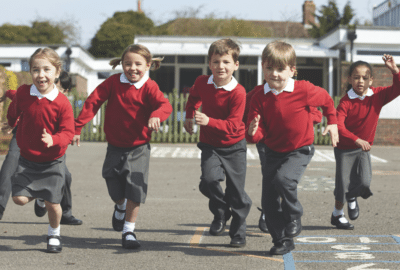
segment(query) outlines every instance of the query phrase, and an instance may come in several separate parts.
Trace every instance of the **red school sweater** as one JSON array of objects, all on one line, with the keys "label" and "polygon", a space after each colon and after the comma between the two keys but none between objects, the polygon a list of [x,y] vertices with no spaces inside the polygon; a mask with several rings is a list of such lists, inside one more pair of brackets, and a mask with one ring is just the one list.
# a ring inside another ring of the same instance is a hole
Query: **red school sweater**
[{"label": "red school sweater", "polygon": [[127,83],[121,83],[120,80],[121,73],[111,76],[99,85],[88,97],[79,116],[75,121],[75,134],[79,135],[83,126],[91,120],[96,114],[102,104],[108,99],[105,115],[104,131],[108,142],[112,145],[117,147],[126,148],[144,144],[150,141],[152,132],[148,127],[149,118],[156,117],[160,118],[160,122],[164,121],[168,118],[172,111],[172,107],[164,95],[159,89],[158,84],[149,78],[140,89],[136,89],[136,87]]},{"label": "red school sweater", "polygon": [[[9,125],[14,127],[19,117],[16,137],[21,156],[30,161],[39,163],[53,161],[63,156],[74,135],[74,120],[72,107],[67,97],[59,92],[55,100],[51,101],[46,98],[40,98],[30,95],[30,91],[31,85],[22,85],[18,90],[9,107],[7,116]],[[43,128],[52,136],[53,144],[49,149],[42,140]]]},{"label": "red school sweater", "polygon": [[380,114],[382,107],[400,95],[400,73],[393,75],[393,86],[383,87],[371,88],[374,93],[372,96],[366,96],[363,101],[358,98],[350,99],[347,94],[341,99],[337,109],[337,114],[339,134],[339,142],[337,146],[340,149],[354,149],[359,148],[354,142],[359,138],[366,141],[371,145],[373,145],[373,143]]},{"label": "red school sweater", "polygon": [[257,115],[261,116],[258,130],[254,136],[249,136],[246,131],[246,138],[249,142],[256,143],[261,142],[265,144],[274,151],[283,153],[292,151],[306,145],[311,145],[314,140],[314,134],[313,123],[314,117],[309,108],[314,107],[321,107],[328,121],[328,124],[337,124],[336,113],[334,106],[334,102],[325,89],[318,87],[307,81],[295,81],[293,93],[284,91],[278,95],[274,95],[271,91],[264,95],[264,85],[257,86],[255,90],[256,92],[252,98],[247,123],[247,127]]},{"label": "red school sweater", "polygon": [[202,75],[197,78],[194,84],[191,88],[189,98],[186,107],[186,118],[194,118],[194,113],[202,104],[202,113],[206,114],[209,118],[209,122],[207,126],[200,126],[200,141],[215,147],[228,147],[244,139],[245,135],[245,125],[242,120],[245,108],[246,92],[243,86],[239,84],[231,91],[227,91],[223,89],[216,89],[214,84],[209,84],[207,83],[210,76]]}]

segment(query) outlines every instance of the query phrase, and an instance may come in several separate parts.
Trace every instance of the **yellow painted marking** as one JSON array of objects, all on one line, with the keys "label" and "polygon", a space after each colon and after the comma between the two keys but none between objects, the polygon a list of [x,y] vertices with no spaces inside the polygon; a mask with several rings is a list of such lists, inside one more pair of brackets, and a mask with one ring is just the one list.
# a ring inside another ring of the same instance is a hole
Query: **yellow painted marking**
[{"label": "yellow painted marking", "polygon": [[[283,259],[280,259],[269,257],[260,256],[249,254],[244,253],[225,250],[215,249],[214,248],[202,247],[199,246],[200,240],[204,232],[209,227],[197,227],[197,228],[189,243],[191,248],[196,248],[213,251],[238,255],[268,260],[280,262],[284,262]],[[255,233],[247,232],[247,234],[258,235],[268,235],[270,234],[260,233]]]}]

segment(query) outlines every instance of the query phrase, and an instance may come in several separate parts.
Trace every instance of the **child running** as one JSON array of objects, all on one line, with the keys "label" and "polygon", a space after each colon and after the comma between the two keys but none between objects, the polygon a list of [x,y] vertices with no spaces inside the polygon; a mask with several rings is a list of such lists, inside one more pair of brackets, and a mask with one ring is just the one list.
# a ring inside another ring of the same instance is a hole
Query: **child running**
[{"label": "child running", "polygon": [[266,83],[255,88],[256,92],[252,98],[247,122],[249,127],[246,137],[249,142],[265,144],[265,162],[262,166],[263,179],[262,196],[262,205],[268,230],[272,237],[274,245],[270,251],[270,255],[283,255],[294,249],[293,237],[299,235],[302,229],[301,220],[303,209],[297,198],[297,185],[314,153],[313,140],[314,142],[313,116],[310,112],[312,107],[321,107],[328,120],[328,124],[323,134],[331,133],[332,146],[336,146],[338,139],[336,112],[333,101],[327,91],[306,81],[296,81],[292,79],[295,71],[296,61],[296,55],[293,47],[285,42],[275,41],[266,46],[262,54],[262,65]]},{"label": "child running", "polygon": [[351,221],[357,219],[359,215],[359,206],[357,200],[357,196],[367,200],[372,194],[370,188],[372,173],[370,150],[373,143],[380,112],[382,107],[400,95],[400,78],[399,69],[391,55],[384,55],[383,60],[386,66],[393,75],[393,85],[388,87],[371,87],[373,82],[372,67],[366,62],[358,61],[350,65],[348,81],[351,88],[341,100],[337,109],[337,114],[339,133],[339,142],[337,146],[334,150],[336,162],[336,175],[334,195],[335,197],[335,206],[331,218],[331,224],[335,226],[339,229],[354,229],[354,226],[345,218],[343,208],[346,201],[348,206],[348,215]]},{"label": "child running", "polygon": [[[14,128],[10,127],[6,121],[2,129],[3,132],[7,132],[8,134],[13,133],[13,135],[9,145],[9,150],[1,167],[0,172],[0,220],[1,220],[8,201],[8,199],[11,193],[11,176],[15,173],[20,155],[20,150],[17,144],[16,138],[17,126]],[[60,224],[69,225],[81,225],[83,221],[74,217],[72,214],[72,201],[71,190],[72,176],[66,165],[65,170],[65,184],[62,199],[60,203],[62,210],[62,216]],[[67,71],[61,71],[59,78],[56,78],[55,82],[56,86],[61,93],[66,94],[71,90],[72,85],[71,78]],[[43,217],[47,212],[45,205],[44,200],[36,198],[34,206],[34,211],[37,217]],[[0,102],[4,102],[7,97],[12,100],[16,94],[16,90],[9,90],[0,98]]]},{"label": "child running", "polygon": [[79,116],[75,121],[76,128],[74,140],[79,147],[81,128],[91,120],[104,102],[108,100],[105,116],[104,130],[108,143],[107,152],[102,171],[102,175],[106,182],[110,197],[115,203],[114,212],[112,218],[112,225],[115,231],[122,231],[122,247],[129,249],[139,248],[140,244],[134,232],[136,221],[141,203],[145,203],[147,193],[150,151],[150,142],[152,130],[158,132],[161,122],[167,119],[172,111],[172,107],[155,82],[149,78],[148,72],[154,63],[154,69],[159,69],[161,58],[153,58],[149,50],[143,45],[135,44],[127,47],[120,58],[112,59],[109,64],[114,68],[122,63],[123,72],[111,76],[98,86],[87,99]]},{"label": "child running", "polygon": [[[201,150],[201,178],[199,189],[209,200],[209,208],[214,217],[209,230],[210,234],[216,236],[225,232],[226,223],[232,215],[229,233],[231,238],[230,247],[244,247],[246,243],[246,219],[251,207],[251,200],[244,190],[247,164],[246,159],[247,150],[245,136],[245,125],[242,121],[245,105],[246,91],[236,80],[232,75],[239,67],[238,59],[240,51],[239,45],[230,39],[222,39],[212,43],[208,52],[209,66],[212,76],[199,76],[191,88],[186,108],[186,118],[184,128],[192,135],[194,122],[201,126],[198,146]],[[226,178],[226,191],[222,190],[220,183]],[[196,110],[202,105],[202,112]]]},{"label": "child running", "polygon": [[19,118],[16,139],[21,152],[16,171],[12,178],[12,197],[14,202],[19,205],[23,205],[37,198],[43,199],[48,213],[49,222],[47,242],[47,253],[60,253],[62,249],[60,234],[60,223],[62,212],[60,204],[65,183],[65,152],[74,135],[74,120],[72,107],[67,97],[59,92],[54,83],[60,74],[62,62],[56,52],[48,48],[40,48],[34,52],[29,61],[30,68],[33,84],[20,86],[15,97],[10,105],[7,116],[9,125],[13,127]]}]

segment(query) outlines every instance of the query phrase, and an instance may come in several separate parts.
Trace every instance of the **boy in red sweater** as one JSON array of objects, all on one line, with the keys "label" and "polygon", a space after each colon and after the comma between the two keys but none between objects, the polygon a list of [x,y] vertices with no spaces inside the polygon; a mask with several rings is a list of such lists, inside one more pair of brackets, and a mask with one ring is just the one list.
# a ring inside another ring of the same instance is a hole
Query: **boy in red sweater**
[{"label": "boy in red sweater", "polygon": [[[297,185],[314,153],[314,145],[313,115],[310,111],[312,107],[321,107],[328,120],[328,125],[323,134],[330,132],[333,146],[335,147],[338,141],[337,120],[333,101],[326,90],[305,81],[296,81],[292,79],[295,71],[296,55],[292,46],[284,42],[275,41],[267,45],[262,54],[262,66],[266,82],[265,85],[257,86],[251,102],[247,123],[249,127],[246,137],[249,142],[265,144],[265,162],[262,166],[263,175],[262,204],[268,229],[273,239],[274,246],[270,250],[270,255],[283,255],[294,249],[293,237],[297,236],[301,231],[301,217],[303,213],[302,207],[297,198]],[[258,92],[257,88],[263,89]]]},{"label": "boy in red sweater", "polygon": [[[251,206],[251,200],[244,190],[246,171],[246,154],[247,150],[245,136],[245,125],[242,121],[245,105],[246,91],[236,80],[232,75],[239,67],[238,59],[240,51],[239,46],[230,39],[222,39],[211,44],[208,54],[209,60],[209,67],[212,72],[211,76],[199,76],[190,90],[189,97],[186,107],[186,118],[184,128],[192,135],[194,122],[201,126],[200,133],[200,142],[197,146],[202,150],[201,159],[201,167],[202,173],[199,188],[204,195],[209,198],[209,208],[214,216],[210,229],[210,234],[215,236],[223,233],[225,229],[227,220],[232,216],[232,220],[229,232],[231,239],[230,246],[235,247],[244,247],[246,243],[246,219]],[[219,182],[226,178],[226,189],[224,193]],[[202,104],[202,112],[196,111]]]},{"label": "boy in red sweater", "polygon": [[10,126],[14,126],[19,118],[16,138],[20,151],[20,156],[17,169],[12,178],[12,196],[14,202],[19,205],[23,205],[37,198],[43,199],[48,213],[49,222],[47,242],[47,252],[53,253],[61,252],[62,248],[60,234],[60,222],[62,214],[60,203],[65,182],[65,152],[74,135],[74,121],[72,107],[67,97],[59,92],[53,83],[60,74],[62,62],[56,52],[48,48],[36,50],[29,62],[33,85],[24,85],[20,87],[9,108],[7,118]]}]

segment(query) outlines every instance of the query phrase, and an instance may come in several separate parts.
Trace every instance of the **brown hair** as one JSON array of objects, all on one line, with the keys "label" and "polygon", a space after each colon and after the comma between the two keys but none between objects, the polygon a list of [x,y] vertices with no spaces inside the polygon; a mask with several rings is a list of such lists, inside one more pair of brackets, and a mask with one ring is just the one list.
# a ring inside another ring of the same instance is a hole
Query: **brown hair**
[{"label": "brown hair", "polygon": [[229,38],[225,38],[227,39],[221,39],[216,41],[211,44],[208,53],[208,59],[210,62],[212,55],[217,54],[221,55],[228,54],[231,52],[233,60],[234,60],[235,64],[238,60],[240,52],[240,46],[236,42]]},{"label": "brown hair", "polygon": [[57,71],[61,71],[62,67],[62,62],[59,56],[53,49],[49,48],[39,48],[33,53],[29,60],[29,65],[31,70],[32,64],[35,58],[41,58],[46,59],[54,66],[55,66]]},{"label": "brown hair", "polygon": [[264,48],[264,49],[262,53],[262,63],[268,62],[268,65],[274,66],[285,67],[287,66],[292,67],[296,66],[296,56],[294,48],[289,44],[285,42],[281,41],[275,41],[270,43]]},{"label": "brown hair", "polygon": [[147,63],[151,63],[152,67],[152,70],[155,70],[159,68],[161,64],[161,61],[165,58],[152,58],[152,56],[150,52],[147,47],[144,46],[139,44],[132,44],[127,47],[120,58],[116,58],[112,59],[109,63],[112,67],[112,69],[116,69],[114,68],[119,65],[123,60],[126,54],[129,52],[135,53],[140,55],[144,57]]}]

